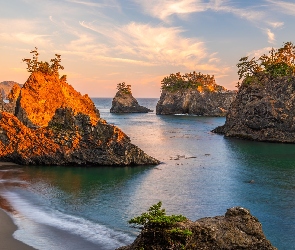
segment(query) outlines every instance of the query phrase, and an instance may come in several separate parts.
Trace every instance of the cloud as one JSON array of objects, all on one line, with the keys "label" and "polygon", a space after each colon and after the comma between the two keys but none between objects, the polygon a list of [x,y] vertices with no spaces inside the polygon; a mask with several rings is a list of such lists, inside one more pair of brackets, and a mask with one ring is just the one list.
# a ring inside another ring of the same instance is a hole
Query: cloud
[{"label": "cloud", "polygon": [[285,2],[286,1],[269,0],[265,0],[268,2],[272,4],[275,9],[280,11],[284,13],[285,14],[291,15],[295,16],[295,3]]},{"label": "cloud", "polygon": [[268,37],[268,42],[271,43],[275,43],[275,34],[269,29],[265,29],[265,31]]},{"label": "cloud", "polygon": [[269,26],[270,25],[272,28],[278,28],[283,26],[284,24],[284,22],[267,22]]},{"label": "cloud", "polygon": [[201,0],[165,0],[161,1],[155,0],[133,0],[138,4],[139,4],[146,13],[152,16],[160,19],[164,21],[168,21],[170,16],[175,15],[179,16],[188,15],[194,13],[202,12],[211,10],[211,11],[231,13],[238,17],[246,19],[252,21],[256,20],[260,20],[264,17],[264,13],[260,11],[256,11],[248,8],[241,9],[234,7],[230,5],[228,0],[211,0],[207,1]]},{"label": "cloud", "polygon": [[[126,25],[116,26],[105,25],[101,26],[95,23],[80,22],[80,25],[85,28],[98,33],[105,39],[105,50],[99,54],[100,59],[104,55],[104,60],[109,59],[109,60],[153,66],[159,65],[182,66],[190,70],[202,70],[217,71],[221,70],[217,66],[219,59],[216,53],[211,55],[207,51],[206,45],[202,40],[195,38],[187,38],[183,36],[183,29],[176,27],[154,26],[147,24],[132,22]],[[86,44],[82,46],[79,42],[79,48],[85,48]]]}]

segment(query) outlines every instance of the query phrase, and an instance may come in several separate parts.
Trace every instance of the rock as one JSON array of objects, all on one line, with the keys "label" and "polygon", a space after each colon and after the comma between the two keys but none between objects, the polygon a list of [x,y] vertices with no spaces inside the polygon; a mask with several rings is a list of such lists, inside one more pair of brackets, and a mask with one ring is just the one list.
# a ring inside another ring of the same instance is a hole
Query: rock
[{"label": "rock", "polygon": [[[195,222],[189,221],[176,224],[173,228],[178,228],[181,230],[188,230],[192,232],[191,236],[185,238],[179,235],[171,242],[167,244],[167,239],[160,238],[164,234],[144,228],[140,234],[131,245],[124,247],[118,248],[118,250],[133,250],[137,249],[154,250],[171,249],[175,250],[182,249],[223,250],[237,250],[241,249],[262,250],[273,250],[277,249],[267,240],[262,230],[261,224],[258,219],[251,215],[249,210],[241,207],[235,207],[227,210],[224,216],[209,217],[200,219]],[[166,242],[165,246],[163,242]]]},{"label": "rock", "polygon": [[130,92],[122,90],[119,90],[114,97],[112,102],[112,106],[110,110],[111,113],[142,113],[153,112],[153,110],[151,110],[145,107],[139,105],[137,100],[133,97],[131,91]]},{"label": "rock", "polygon": [[294,143],[295,141],[295,86],[295,77],[291,77],[269,78],[265,75],[260,81],[242,85],[239,90],[235,99],[231,105],[228,113],[226,117],[226,121],[224,125],[216,128],[212,132],[224,134],[226,136],[259,141],[283,142],[290,143]]},{"label": "rock", "polygon": [[59,79],[58,75],[54,74],[50,75],[39,72],[33,72],[30,76],[21,90],[16,106],[15,114],[21,122],[22,121],[26,126],[33,127],[43,127],[48,125],[48,123],[54,115],[56,110],[61,107],[67,107],[72,109],[75,115],[80,112],[89,115],[92,125],[95,125],[100,119],[99,112],[90,98],[86,95],[82,96],[79,92],[75,91],[72,86],[67,83],[66,81]]},{"label": "rock", "polygon": [[22,87],[22,84],[16,83],[18,82],[10,81],[2,81],[4,82],[0,82],[0,91],[2,95],[3,99],[6,99],[11,90],[14,85],[19,85],[17,86]]},{"label": "rock", "polygon": [[156,109],[156,114],[160,115],[179,114],[191,114],[203,116],[225,116],[231,103],[234,99],[236,95],[236,91],[200,91],[196,89],[182,89],[176,91],[162,90],[160,99],[157,104]]},{"label": "rock", "polygon": [[[3,88],[3,84],[6,83],[4,86],[6,91],[2,88],[0,92],[0,111],[3,111],[13,113],[15,112],[16,102],[20,92],[21,86],[22,85],[18,84],[17,83],[11,86],[14,82],[10,82],[4,82],[0,83],[0,87],[2,85]],[[8,99],[9,101],[9,103],[4,102],[4,99]],[[11,87],[10,91],[7,95],[6,92]]]},{"label": "rock", "polygon": [[83,96],[74,90],[73,87],[58,78],[57,74],[53,75],[43,74],[39,72],[33,72],[21,90],[16,104],[15,115],[7,112],[0,112],[0,161],[11,161],[19,164],[30,165],[133,165],[152,165],[159,164],[159,161],[149,156],[136,146],[130,142],[130,138],[117,127],[106,123],[107,122],[99,117],[99,112],[95,107],[92,101],[87,95]]}]

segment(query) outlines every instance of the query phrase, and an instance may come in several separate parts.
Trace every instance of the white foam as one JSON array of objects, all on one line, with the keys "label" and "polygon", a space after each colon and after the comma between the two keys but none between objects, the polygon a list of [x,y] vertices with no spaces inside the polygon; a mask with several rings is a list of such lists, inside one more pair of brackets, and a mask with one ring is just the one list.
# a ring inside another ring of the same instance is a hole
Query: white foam
[{"label": "white foam", "polygon": [[[88,220],[83,218],[70,215],[42,206],[40,208],[14,191],[4,191],[0,194],[5,197],[11,204],[18,213],[12,217],[19,228],[15,233],[15,237],[36,248],[44,250],[51,249],[51,250],[55,249],[62,250],[67,248],[61,248],[61,244],[56,244],[55,248],[49,234],[47,239],[46,237],[46,233],[42,232],[42,238],[41,236],[36,240],[29,240],[36,238],[36,234],[41,234],[40,226],[38,229],[38,225],[42,226],[43,225],[66,231],[67,233],[78,236],[88,241],[98,245],[104,246],[104,249],[114,249],[123,245],[130,244],[134,239],[128,235],[122,232],[114,230],[105,226]],[[58,241],[55,235],[54,242]]]}]

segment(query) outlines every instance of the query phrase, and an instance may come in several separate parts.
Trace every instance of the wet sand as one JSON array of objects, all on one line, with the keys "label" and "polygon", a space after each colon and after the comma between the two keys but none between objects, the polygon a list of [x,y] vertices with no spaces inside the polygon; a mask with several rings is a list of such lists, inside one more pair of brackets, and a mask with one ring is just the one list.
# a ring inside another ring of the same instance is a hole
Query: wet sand
[{"label": "wet sand", "polygon": [[[3,250],[34,250],[34,248],[27,245],[15,239],[12,235],[17,229],[17,227],[13,222],[11,218],[4,210],[0,209],[0,249]],[[13,163],[7,162],[0,162],[0,168],[6,166],[4,167],[10,166],[14,166],[18,165]],[[9,210],[9,208],[4,206],[4,208]]]}]

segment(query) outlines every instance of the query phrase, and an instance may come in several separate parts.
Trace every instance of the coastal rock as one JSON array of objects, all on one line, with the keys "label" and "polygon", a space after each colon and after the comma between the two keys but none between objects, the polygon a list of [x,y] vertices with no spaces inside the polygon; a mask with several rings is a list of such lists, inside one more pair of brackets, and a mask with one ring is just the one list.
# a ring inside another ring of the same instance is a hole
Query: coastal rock
[{"label": "coastal rock", "polygon": [[160,237],[162,236],[161,232],[152,231],[144,228],[140,234],[131,245],[124,247],[118,248],[118,250],[133,250],[137,249],[154,250],[161,250],[168,249],[175,250],[182,249],[223,250],[237,250],[241,249],[262,250],[273,250],[277,249],[267,240],[262,230],[261,224],[258,219],[251,215],[249,210],[241,207],[235,207],[227,210],[224,216],[209,217],[200,219],[195,222],[189,221],[176,224],[173,228],[178,228],[181,230],[188,230],[192,232],[191,236],[188,237],[181,243],[182,247],[174,241],[168,245],[162,245],[166,240]]},{"label": "coastal rock", "polygon": [[75,115],[81,113],[88,115],[93,126],[100,120],[99,112],[90,98],[86,95],[82,96],[79,92],[75,91],[73,87],[66,82],[65,78],[59,79],[58,75],[54,74],[50,75],[39,72],[33,72],[28,79],[21,90],[16,106],[15,114],[21,122],[22,121],[26,126],[33,127],[46,127],[54,115],[56,110],[61,107],[67,107],[72,109]]},{"label": "coastal rock", "polygon": [[128,165],[152,165],[159,164],[159,161],[149,156],[136,146],[130,142],[130,138],[117,127],[112,125],[107,124],[105,120],[101,119],[98,111],[91,100],[87,95],[83,96],[74,90],[73,87],[66,83],[63,79],[59,79],[57,75],[51,75],[33,72],[21,90],[17,100],[15,114],[4,112],[0,112],[0,161],[11,161],[19,164],[28,165],[115,165],[119,166]]},{"label": "coastal rock", "polygon": [[137,100],[133,97],[131,91],[129,91],[119,90],[114,97],[112,102],[112,106],[110,110],[111,113],[142,113],[153,112],[153,110],[151,110],[145,107],[139,105]]},{"label": "coastal rock", "polygon": [[[0,86],[2,86],[0,92],[0,111],[3,111],[13,113],[15,112],[16,102],[20,92],[21,86],[20,84],[15,83],[11,81],[7,81],[9,82],[4,82],[0,83]],[[4,101],[4,99],[9,100],[9,102],[8,103]],[[9,93],[6,92],[9,90]]]},{"label": "coastal rock", "polygon": [[226,117],[226,121],[224,125],[216,128],[213,132],[224,134],[226,136],[259,141],[283,142],[290,143],[295,143],[295,77],[283,77],[277,78],[264,76],[260,81],[242,85],[239,90],[235,99],[231,105],[228,113]]},{"label": "coastal rock", "polygon": [[2,81],[4,82],[0,82],[0,91],[2,95],[3,99],[6,99],[9,94],[11,90],[14,85],[19,85],[17,86],[22,87],[22,84],[16,83],[18,82],[10,81]]},{"label": "coastal rock", "polygon": [[220,91],[202,91],[190,89],[183,89],[175,91],[163,90],[162,91],[160,99],[157,104],[156,109],[156,114],[160,115],[179,114],[191,114],[203,116],[225,116],[231,103],[234,99],[236,95],[236,91],[230,91],[226,90]]}]

